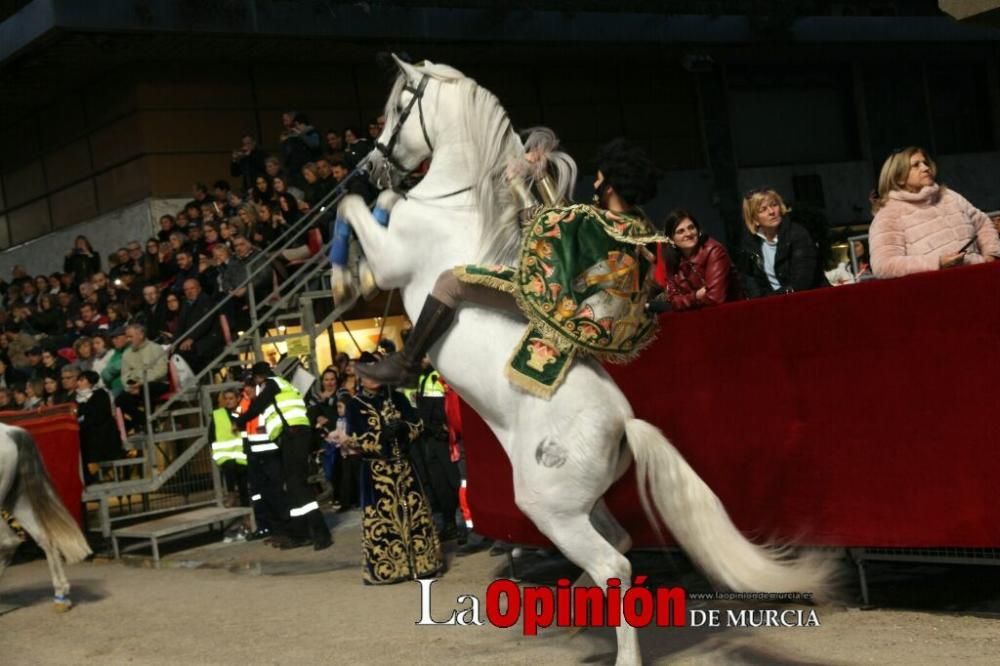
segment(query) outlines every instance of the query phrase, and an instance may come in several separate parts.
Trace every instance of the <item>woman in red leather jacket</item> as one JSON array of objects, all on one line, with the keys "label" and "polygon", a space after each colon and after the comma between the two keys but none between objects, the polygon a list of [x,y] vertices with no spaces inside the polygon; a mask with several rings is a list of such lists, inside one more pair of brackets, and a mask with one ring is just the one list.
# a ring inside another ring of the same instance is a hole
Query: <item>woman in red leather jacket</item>
[{"label": "woman in red leather jacket", "polygon": [[739,299],[741,294],[735,268],[725,247],[719,242],[703,234],[695,218],[687,211],[675,210],[667,218],[664,224],[666,234],[670,240],[665,247],[661,246],[660,260],[656,276],[658,281],[664,288],[662,299],[669,303],[672,310],[690,310]]}]

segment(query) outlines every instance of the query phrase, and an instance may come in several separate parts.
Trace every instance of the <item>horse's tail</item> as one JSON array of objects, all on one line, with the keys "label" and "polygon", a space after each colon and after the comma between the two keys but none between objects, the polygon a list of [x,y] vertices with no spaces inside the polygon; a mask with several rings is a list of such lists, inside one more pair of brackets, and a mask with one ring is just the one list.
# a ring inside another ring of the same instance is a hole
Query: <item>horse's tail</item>
[{"label": "horse's tail", "polygon": [[18,469],[14,491],[24,493],[38,522],[52,545],[69,564],[81,561],[91,553],[85,538],[78,526],[56,494],[30,433],[20,428],[10,428],[6,430],[17,445]]},{"label": "horse's tail", "polygon": [[656,427],[639,419],[631,419],[625,425],[626,437],[636,462],[640,499],[644,510],[654,526],[659,526],[661,517],[682,548],[710,578],[732,590],[741,592],[810,593],[822,600],[833,594],[836,562],[818,553],[805,554],[797,559],[789,559],[787,549],[764,549],[748,541],[733,524],[719,499]]}]

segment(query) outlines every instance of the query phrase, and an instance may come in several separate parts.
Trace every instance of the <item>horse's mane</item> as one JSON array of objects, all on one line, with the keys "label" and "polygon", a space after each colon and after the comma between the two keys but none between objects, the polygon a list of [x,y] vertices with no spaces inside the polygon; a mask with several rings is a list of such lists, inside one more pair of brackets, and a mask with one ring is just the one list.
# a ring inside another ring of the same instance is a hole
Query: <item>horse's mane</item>
[{"label": "horse's mane", "polygon": [[[505,171],[511,162],[524,156],[524,147],[509,118],[496,96],[459,71],[446,65],[434,64],[414,65],[415,70],[437,81],[454,85],[465,110],[464,116],[465,132],[474,149],[475,156],[471,163],[475,171],[472,175],[473,191],[480,209],[479,224],[479,262],[514,264],[518,255],[521,237],[517,203],[505,176]],[[396,107],[406,81],[406,74],[401,72],[392,89],[386,108],[386,125],[392,127],[398,115]],[[566,180],[560,176],[560,186]]]}]

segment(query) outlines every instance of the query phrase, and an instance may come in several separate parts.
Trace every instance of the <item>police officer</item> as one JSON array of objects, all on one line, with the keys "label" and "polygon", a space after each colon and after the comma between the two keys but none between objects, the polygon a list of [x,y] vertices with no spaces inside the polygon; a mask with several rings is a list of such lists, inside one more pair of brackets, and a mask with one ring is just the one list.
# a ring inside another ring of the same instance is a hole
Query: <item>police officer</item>
[{"label": "police officer", "polygon": [[233,423],[239,418],[239,396],[235,390],[227,389],[220,394],[220,408],[213,410],[213,427],[211,433],[211,448],[213,461],[217,464],[224,479],[228,493],[226,506],[247,506],[249,502],[247,483],[247,459],[244,449],[242,436],[233,432]]},{"label": "police officer", "polygon": [[263,416],[268,439],[278,444],[281,453],[283,478],[289,505],[290,529],[288,538],[278,545],[283,548],[300,547],[312,543],[315,550],[321,550],[331,546],[332,538],[308,483],[308,460],[312,443],[312,435],[305,402],[299,391],[283,377],[275,376],[267,362],[258,362],[252,368],[253,380],[259,391],[245,413],[237,419],[237,426],[242,430],[251,419]]},{"label": "police officer", "polygon": [[[250,497],[258,529],[247,539],[265,539],[279,546],[288,539],[288,515],[289,511],[283,487],[281,457],[278,445],[269,439],[261,417],[247,421],[246,430],[242,433],[244,437],[244,450],[247,455]],[[247,373],[239,411],[240,415],[246,412],[256,394],[252,376]]]}]

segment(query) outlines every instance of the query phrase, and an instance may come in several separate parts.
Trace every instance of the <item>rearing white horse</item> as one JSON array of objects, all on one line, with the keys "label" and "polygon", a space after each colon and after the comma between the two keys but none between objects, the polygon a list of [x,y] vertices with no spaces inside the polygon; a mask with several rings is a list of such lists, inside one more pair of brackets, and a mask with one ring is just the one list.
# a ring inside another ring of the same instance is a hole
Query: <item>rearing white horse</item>
[{"label": "rearing white horse", "polygon": [[[504,376],[504,367],[526,328],[526,320],[508,313],[469,304],[461,306],[449,331],[429,351],[435,367],[482,417],[499,439],[512,465],[516,504],[561,551],[600,585],[615,577],[627,585],[631,578],[631,565],[624,555],[632,541],[608,509],[602,497],[635,459],[643,507],[654,521],[657,512],[693,561],[715,582],[736,591],[805,591],[821,594],[828,591],[831,563],[816,556],[792,561],[747,541],[731,522],[717,497],[654,426],[635,418],[624,395],[598,363],[578,356],[551,400],[540,399],[514,388]],[[524,149],[496,97],[453,68],[427,63],[416,67],[396,60],[401,70],[386,107],[386,129],[379,141],[390,146],[391,161],[411,170],[434,153],[428,173],[405,199],[388,190],[379,197],[378,206],[391,211],[391,224],[380,227],[360,196],[344,197],[338,214],[354,227],[380,289],[400,288],[406,312],[415,320],[437,277],[445,270],[468,263],[514,263],[521,232],[502,172],[511,159],[523,156]],[[619,664],[638,664],[640,657],[636,630],[623,621],[617,631]],[[386,156],[372,152],[371,165],[377,174],[385,166]],[[398,129],[396,140],[389,142],[399,118],[407,106],[412,110]]]}]

